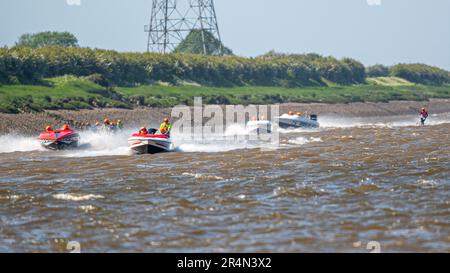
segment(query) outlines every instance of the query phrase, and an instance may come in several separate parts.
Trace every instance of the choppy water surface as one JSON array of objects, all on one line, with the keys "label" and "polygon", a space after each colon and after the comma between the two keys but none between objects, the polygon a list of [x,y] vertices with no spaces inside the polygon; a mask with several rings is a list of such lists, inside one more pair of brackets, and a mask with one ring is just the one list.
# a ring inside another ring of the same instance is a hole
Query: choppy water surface
[{"label": "choppy water surface", "polygon": [[361,119],[322,118],[323,129],[282,131],[279,149],[261,150],[245,144],[226,145],[216,144],[180,144],[179,152],[152,156],[130,156],[126,144],[127,133],[111,136],[84,133],[81,137],[93,147],[81,151],[63,152],[44,152],[33,138],[14,135],[0,136],[0,251],[63,252],[68,241],[79,241],[83,252],[193,252],[249,252],[313,252],[317,251],[366,252],[365,246],[370,241],[378,241],[383,251],[450,251],[450,115],[432,116],[430,126],[416,127],[416,117]]}]

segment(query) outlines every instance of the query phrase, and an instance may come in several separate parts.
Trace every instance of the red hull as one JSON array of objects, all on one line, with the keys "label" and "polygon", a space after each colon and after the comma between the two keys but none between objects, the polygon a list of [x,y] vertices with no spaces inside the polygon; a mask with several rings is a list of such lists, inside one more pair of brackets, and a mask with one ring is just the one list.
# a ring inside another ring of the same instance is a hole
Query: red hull
[{"label": "red hull", "polygon": [[57,130],[51,131],[42,132],[39,137],[42,146],[48,149],[55,150],[59,150],[78,147],[80,137],[76,131],[70,130]]}]

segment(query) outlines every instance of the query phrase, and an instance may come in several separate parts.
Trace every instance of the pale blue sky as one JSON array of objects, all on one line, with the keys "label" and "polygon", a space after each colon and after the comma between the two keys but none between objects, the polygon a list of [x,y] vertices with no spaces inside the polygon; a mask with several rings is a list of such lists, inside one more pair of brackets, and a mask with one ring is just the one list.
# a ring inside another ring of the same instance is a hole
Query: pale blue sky
[{"label": "pale blue sky", "polygon": [[[225,44],[240,56],[255,56],[273,49],[282,52],[297,53],[312,52],[339,57],[353,57],[368,65],[380,63],[389,65],[400,62],[421,62],[442,67],[450,70],[450,0],[215,0],[221,33]],[[0,46],[5,45],[11,46],[22,33],[48,30],[69,31],[78,36],[81,46],[85,46],[112,49],[120,51],[145,51],[147,37],[143,30],[150,16],[151,0],[81,0],[80,6],[71,6],[66,3],[79,0],[0,0]],[[376,3],[381,1],[381,5],[369,5],[368,2]]]}]

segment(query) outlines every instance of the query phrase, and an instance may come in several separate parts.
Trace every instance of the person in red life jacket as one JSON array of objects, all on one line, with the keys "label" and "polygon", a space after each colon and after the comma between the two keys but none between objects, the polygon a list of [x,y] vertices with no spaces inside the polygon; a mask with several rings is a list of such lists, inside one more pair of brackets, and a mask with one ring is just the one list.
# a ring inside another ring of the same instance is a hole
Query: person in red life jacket
[{"label": "person in red life jacket", "polygon": [[67,123],[65,124],[64,125],[62,129],[63,131],[67,131],[71,130],[68,124]]},{"label": "person in red life jacket", "polygon": [[148,132],[147,128],[143,127],[142,127],[139,132],[140,135],[147,135],[148,133]]},{"label": "person in red life jacket", "polygon": [[46,131],[49,132],[53,131],[53,129],[51,125],[49,125],[46,127]]},{"label": "person in red life jacket", "polygon": [[422,125],[425,125],[425,123],[429,115],[427,110],[426,108],[422,108],[420,112],[420,120]]}]

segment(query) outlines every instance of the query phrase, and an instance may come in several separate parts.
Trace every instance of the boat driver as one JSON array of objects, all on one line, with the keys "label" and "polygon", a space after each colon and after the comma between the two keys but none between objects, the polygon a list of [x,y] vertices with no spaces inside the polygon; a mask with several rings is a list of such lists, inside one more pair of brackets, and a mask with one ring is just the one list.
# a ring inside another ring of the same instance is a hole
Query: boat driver
[{"label": "boat driver", "polygon": [[170,123],[168,118],[165,118],[163,123],[161,124],[160,129],[161,130],[159,130],[161,134],[166,135],[170,135],[171,127],[172,129],[172,124]]}]

